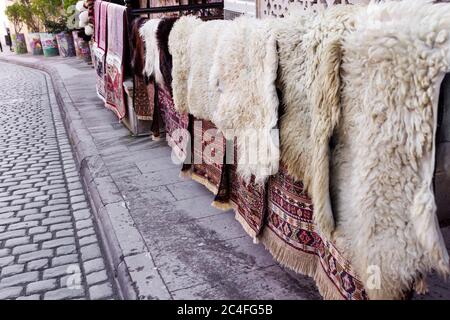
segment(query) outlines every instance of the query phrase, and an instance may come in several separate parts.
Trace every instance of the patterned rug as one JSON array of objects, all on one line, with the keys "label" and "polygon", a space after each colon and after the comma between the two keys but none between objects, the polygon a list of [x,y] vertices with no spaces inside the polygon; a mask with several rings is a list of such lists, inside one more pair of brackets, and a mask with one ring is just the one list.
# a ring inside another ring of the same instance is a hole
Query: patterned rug
[{"label": "patterned rug", "polygon": [[210,190],[216,196],[212,205],[220,209],[230,209],[228,202],[229,198],[228,177],[225,170],[225,151],[226,141],[222,134],[218,133],[216,128],[212,122],[204,120],[198,119],[192,116],[193,123],[190,127],[190,133],[193,138],[191,144],[193,152],[191,178],[200,183]]},{"label": "patterned rug", "polygon": [[124,76],[124,72],[123,59],[125,47],[124,34],[124,30],[127,30],[125,15],[126,7],[110,3],[107,8],[108,21],[107,24],[107,45],[108,45],[106,57],[106,73],[105,77],[106,87],[106,107],[110,109],[121,119],[126,115],[126,105],[123,86]]},{"label": "patterned rug", "polygon": [[169,92],[161,86],[157,86],[158,111],[161,115],[161,117],[165,131],[167,141],[177,159],[183,162],[188,157],[188,153],[189,133],[188,135],[189,118],[189,114],[181,114],[176,111],[174,107],[173,100]]},{"label": "patterned rug", "polygon": [[322,237],[316,232],[316,227],[313,222],[313,207],[310,197],[306,193],[301,182],[296,182],[287,172],[285,166],[281,165],[278,173],[270,178],[268,184],[268,206],[265,227],[259,239],[271,253],[277,261],[297,272],[313,277],[322,296],[326,299],[366,300],[367,298],[363,285],[358,278],[349,262],[342,256],[334,245],[329,240]]}]

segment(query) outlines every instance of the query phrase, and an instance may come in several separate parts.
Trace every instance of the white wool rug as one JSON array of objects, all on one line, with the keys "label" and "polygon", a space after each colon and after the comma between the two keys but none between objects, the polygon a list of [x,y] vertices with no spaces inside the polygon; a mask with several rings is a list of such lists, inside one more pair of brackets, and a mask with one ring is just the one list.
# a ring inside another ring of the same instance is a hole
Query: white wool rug
[{"label": "white wool rug", "polygon": [[343,45],[342,84],[342,116],[335,135],[337,144],[334,150],[331,179],[334,212],[337,224],[334,235],[337,245],[349,258],[359,274],[371,299],[403,299],[413,285],[419,293],[425,289],[425,275],[433,269],[445,275],[449,274],[449,259],[438,224],[432,182],[434,173],[438,93],[443,74],[449,70],[450,54],[450,4],[433,4],[429,1],[416,0],[372,4],[356,15],[355,31],[346,35]]},{"label": "white wool rug", "polygon": [[279,159],[279,148],[277,124],[278,120],[278,100],[275,83],[277,75],[278,61],[276,46],[276,39],[269,24],[252,18],[242,17],[235,20],[222,31],[217,45],[209,80],[210,89],[213,96],[217,95],[213,100],[217,102],[212,121],[224,134],[227,139],[237,138],[238,159],[237,172],[244,180],[249,181],[253,175],[257,183],[262,183],[271,175],[278,171]]},{"label": "white wool rug", "polygon": [[189,40],[195,29],[203,23],[201,20],[193,16],[184,16],[176,21],[169,35],[169,51],[172,56],[173,61],[172,76],[172,83],[174,106],[177,111],[181,113],[188,113],[189,109],[187,100],[188,94],[188,79],[190,74],[191,58],[196,59],[196,57],[191,57],[189,54]]},{"label": "white wool rug", "polygon": [[310,10],[302,14],[297,13],[288,18],[283,22],[273,23],[277,34],[279,61],[279,69],[277,83],[282,93],[282,115],[280,119],[280,130],[281,160],[285,164],[290,175],[303,182],[314,203],[314,220],[320,233],[325,237],[330,238],[335,225],[329,194],[329,168],[330,156],[329,143],[340,116],[340,65],[342,57],[341,44],[344,35],[353,30],[353,25],[355,13],[360,10],[359,6],[348,5],[344,6],[335,6],[316,14]]},{"label": "white wool rug", "polygon": [[149,77],[154,77],[155,81],[160,84],[163,82],[162,75],[160,71],[159,65],[160,57],[156,36],[156,32],[160,21],[160,19],[150,19],[139,29],[141,37],[144,39],[145,45],[145,64],[143,72],[144,76]]}]

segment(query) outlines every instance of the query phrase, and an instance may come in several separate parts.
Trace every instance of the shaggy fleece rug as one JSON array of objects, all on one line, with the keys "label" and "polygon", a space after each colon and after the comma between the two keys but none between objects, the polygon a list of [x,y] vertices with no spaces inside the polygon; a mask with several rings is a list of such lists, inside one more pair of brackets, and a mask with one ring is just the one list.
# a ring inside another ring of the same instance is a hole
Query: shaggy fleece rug
[{"label": "shaggy fleece rug", "polygon": [[263,21],[245,17],[241,17],[233,21],[221,33],[214,56],[209,81],[211,93],[217,103],[213,116],[213,122],[224,134],[228,140],[237,137],[238,157],[238,163],[237,172],[245,181],[249,181],[254,176],[256,183],[262,183],[271,175],[277,172],[279,163],[278,132],[277,128],[279,103],[275,84],[278,66],[278,57],[276,49],[276,41],[271,25]]},{"label": "shaggy fleece rug", "polygon": [[188,88],[187,89],[190,70],[190,61],[191,57],[188,53],[189,49],[189,40],[192,33],[199,25],[203,23],[200,19],[192,16],[186,16],[178,19],[174,24],[168,38],[169,52],[172,57],[172,91],[175,110],[181,113],[188,113],[189,108],[187,104]]},{"label": "shaggy fleece rug", "polygon": [[343,36],[352,30],[355,14],[362,7],[350,5],[338,5],[318,13],[311,11],[295,14],[283,21],[272,21],[278,41],[279,69],[277,82],[282,94],[282,114],[280,120],[280,128],[281,158],[287,169],[288,173],[299,181],[303,181],[305,187],[313,200],[315,209],[314,220],[320,233],[329,239],[334,228],[334,220],[329,197],[329,163],[330,159],[329,142],[340,115],[340,83],[341,43]]},{"label": "shaggy fleece rug", "polygon": [[177,18],[163,18],[159,24],[156,33],[157,42],[158,48],[160,55],[159,66],[162,76],[162,83],[158,83],[163,86],[165,90],[172,94],[172,88],[171,84],[172,80],[172,57],[169,51],[168,44],[169,35]]},{"label": "shaggy fleece rug", "polygon": [[189,64],[189,72],[187,80],[187,96],[176,100],[187,99],[183,104],[187,106],[188,112],[198,118],[210,121],[213,113],[217,105],[218,96],[217,92],[209,89],[209,78],[213,62],[213,57],[215,53],[221,33],[233,22],[230,21],[216,20],[202,23],[195,29],[189,39],[187,52]]},{"label": "shaggy fleece rug", "polygon": [[398,2],[373,3],[359,12],[355,20],[355,31],[346,35],[343,43],[342,84],[342,117],[337,128],[331,176],[333,206],[337,223],[334,235],[338,247],[352,262],[366,287],[370,299],[402,299],[414,284],[417,292],[425,291],[425,274],[434,269],[444,275],[449,274],[449,259],[438,224],[432,183],[435,159],[435,137],[437,118],[438,91],[444,72],[449,70],[450,56],[450,4],[433,4],[429,1],[411,0]]},{"label": "shaggy fleece rug", "polygon": [[144,76],[148,78],[154,78],[157,83],[163,83],[163,78],[162,74],[160,70],[160,54],[157,43],[156,34],[161,19],[149,19],[139,30],[140,34],[145,43],[145,63],[142,71]]}]

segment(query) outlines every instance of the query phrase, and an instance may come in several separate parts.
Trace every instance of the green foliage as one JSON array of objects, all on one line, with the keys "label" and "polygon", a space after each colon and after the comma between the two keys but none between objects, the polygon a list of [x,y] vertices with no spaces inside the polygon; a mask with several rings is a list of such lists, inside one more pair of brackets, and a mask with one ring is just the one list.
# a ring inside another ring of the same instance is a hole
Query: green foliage
[{"label": "green foliage", "polygon": [[20,33],[23,27],[23,20],[22,18],[24,9],[22,4],[18,3],[14,3],[6,8],[5,13],[8,18],[13,24],[15,33]]},{"label": "green foliage", "polygon": [[65,8],[69,7],[75,1],[71,0],[29,0],[27,0],[31,2],[32,10],[35,16],[37,16],[41,22],[44,26],[47,32],[56,33],[67,30],[66,22],[67,20],[67,16]]},{"label": "green foliage", "polygon": [[45,28],[47,32],[52,33],[59,33],[63,31],[67,31],[68,30],[65,16],[61,16],[57,21],[47,20],[44,23]]},{"label": "green foliage", "polygon": [[24,23],[28,28],[30,32],[40,32],[43,26],[47,32],[59,32],[67,30],[67,21],[71,14],[73,15],[74,6],[72,10],[68,9],[76,4],[77,0],[20,0],[7,7],[5,13],[14,26],[15,32],[18,33],[22,30]]},{"label": "green foliage", "polygon": [[64,8],[66,11],[67,13],[67,9],[71,6],[75,6],[76,4],[79,0],[66,0],[62,1],[64,2]]},{"label": "green foliage", "polygon": [[22,7],[22,12],[21,17],[22,21],[26,24],[30,32],[39,32],[40,30],[40,22],[38,18],[33,11],[32,2],[31,0],[20,0],[20,4]]}]

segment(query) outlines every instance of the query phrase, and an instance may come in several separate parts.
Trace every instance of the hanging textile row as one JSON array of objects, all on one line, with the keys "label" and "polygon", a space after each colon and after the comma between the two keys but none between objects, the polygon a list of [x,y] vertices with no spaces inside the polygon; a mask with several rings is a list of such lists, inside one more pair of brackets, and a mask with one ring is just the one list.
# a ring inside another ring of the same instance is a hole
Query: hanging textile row
[{"label": "hanging textile row", "polygon": [[[161,13],[157,8],[131,10],[130,33],[131,60],[135,91],[144,92],[134,102],[135,112],[153,121],[153,137],[158,138],[163,131],[170,145],[183,163],[181,175],[190,177],[206,186],[215,196],[213,205],[224,210],[233,209],[237,219],[255,242],[261,242],[280,263],[300,273],[313,277],[323,297],[330,299],[405,299],[412,291],[425,292],[427,273],[434,269],[444,276],[449,274],[449,258],[438,224],[433,186],[438,115],[439,88],[450,64],[450,4],[421,0],[374,3],[363,5],[337,5],[324,10],[303,10],[275,19],[259,19],[243,17],[230,21],[205,19],[203,15],[149,18],[142,15]],[[127,16],[126,8],[96,0],[95,62],[98,92],[120,119],[126,116],[123,92],[126,23],[116,23]]]}]

